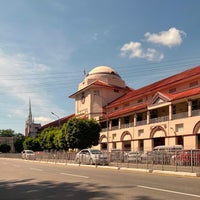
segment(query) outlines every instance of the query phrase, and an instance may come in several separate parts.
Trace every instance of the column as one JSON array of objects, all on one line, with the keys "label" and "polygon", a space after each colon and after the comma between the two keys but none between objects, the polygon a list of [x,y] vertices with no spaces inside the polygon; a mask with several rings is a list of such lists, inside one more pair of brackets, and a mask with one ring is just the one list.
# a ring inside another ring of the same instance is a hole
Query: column
[{"label": "column", "polygon": [[172,105],[169,105],[169,120],[172,120]]},{"label": "column", "polygon": [[134,114],[133,124],[134,128],[137,124],[137,114]]},{"label": "column", "polygon": [[121,124],[122,118],[119,118],[118,125],[118,129],[121,129]]},{"label": "column", "polygon": [[186,101],[188,102],[188,117],[191,117],[192,115],[192,101],[190,100]]},{"label": "column", "polygon": [[147,124],[151,123],[150,122],[150,111],[147,111]]}]

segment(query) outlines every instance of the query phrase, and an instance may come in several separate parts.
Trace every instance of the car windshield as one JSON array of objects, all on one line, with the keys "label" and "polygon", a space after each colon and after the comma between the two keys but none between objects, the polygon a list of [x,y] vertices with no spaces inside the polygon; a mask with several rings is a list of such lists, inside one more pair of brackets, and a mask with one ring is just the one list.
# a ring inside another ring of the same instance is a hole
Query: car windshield
[{"label": "car windshield", "polygon": [[34,152],[30,150],[25,152],[25,153],[29,154],[33,154]]},{"label": "car windshield", "polygon": [[139,153],[135,152],[130,152],[127,154],[132,155],[137,155]]},{"label": "car windshield", "polygon": [[102,152],[98,150],[96,150],[92,149],[94,150],[90,150],[92,154],[102,154]]}]

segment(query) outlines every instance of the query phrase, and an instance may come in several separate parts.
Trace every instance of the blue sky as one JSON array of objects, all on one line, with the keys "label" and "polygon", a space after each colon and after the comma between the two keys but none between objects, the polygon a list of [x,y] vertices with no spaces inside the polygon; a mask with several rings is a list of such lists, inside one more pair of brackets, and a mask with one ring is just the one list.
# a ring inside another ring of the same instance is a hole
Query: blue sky
[{"label": "blue sky", "polygon": [[57,119],[51,113],[52,111],[61,117],[74,113],[74,100],[67,97],[77,91],[78,85],[84,78],[83,70],[88,72],[97,66],[105,65],[111,67],[117,71],[128,86],[136,89],[196,66],[200,64],[200,11],[200,0],[170,0],[166,1],[156,0],[41,0],[0,0],[0,124],[0,129],[12,129],[17,133],[24,133],[25,124],[28,114],[29,97],[32,104],[32,113],[35,121],[43,124]]}]

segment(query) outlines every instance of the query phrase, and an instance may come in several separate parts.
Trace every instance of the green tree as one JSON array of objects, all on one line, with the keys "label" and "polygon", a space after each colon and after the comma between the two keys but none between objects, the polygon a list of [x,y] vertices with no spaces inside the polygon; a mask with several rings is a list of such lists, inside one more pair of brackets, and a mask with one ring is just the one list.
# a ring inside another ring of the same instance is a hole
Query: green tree
[{"label": "green tree", "polygon": [[34,138],[29,137],[25,138],[25,139],[23,143],[23,148],[27,150],[27,149],[35,151],[40,151],[41,149],[40,143],[38,138]]},{"label": "green tree", "polygon": [[11,129],[3,129],[1,130],[0,131],[0,137],[13,137],[14,135],[14,131]]},{"label": "green tree", "polygon": [[14,136],[15,138],[14,146],[15,148],[16,153],[17,152],[21,152],[23,149],[23,143],[25,139],[25,136],[23,134],[19,133]]},{"label": "green tree", "polygon": [[67,122],[66,131],[66,142],[67,140],[68,147],[73,149],[76,148],[80,149],[87,148],[91,147],[93,145],[97,145],[98,143],[99,138],[101,129],[100,125],[94,120],[88,119],[76,118],[72,118]]},{"label": "green tree", "polygon": [[40,133],[40,135],[38,136],[40,143],[40,144],[43,150],[46,149],[55,149],[56,147],[54,142],[55,142],[54,138],[56,134],[57,135],[59,133],[59,129],[56,127],[49,127],[45,129]]},{"label": "green tree", "polygon": [[11,149],[10,145],[6,144],[1,144],[0,147],[0,152],[5,153],[11,152],[10,151]]},{"label": "green tree", "polygon": [[55,134],[54,139],[54,144],[56,149],[67,149],[67,143],[65,139],[66,137],[66,124],[64,124],[61,130],[60,130]]},{"label": "green tree", "polygon": [[89,139],[88,137],[89,141],[88,142],[90,146],[89,147],[98,145],[99,141],[100,134],[101,130],[101,127],[97,121],[93,119],[91,119],[87,120],[87,121],[89,129]]}]

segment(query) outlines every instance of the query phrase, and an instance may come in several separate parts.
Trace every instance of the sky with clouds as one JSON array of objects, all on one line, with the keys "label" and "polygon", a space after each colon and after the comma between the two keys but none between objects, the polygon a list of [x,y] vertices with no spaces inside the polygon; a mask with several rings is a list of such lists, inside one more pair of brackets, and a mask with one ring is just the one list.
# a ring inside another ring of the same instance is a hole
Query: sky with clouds
[{"label": "sky with clouds", "polygon": [[84,71],[88,72],[97,66],[106,65],[116,70],[129,87],[136,89],[196,66],[200,64],[200,48],[199,44],[200,36],[200,0],[185,1],[181,0],[170,0],[166,1],[154,0],[128,0],[124,1],[118,0],[73,0],[0,0],[0,124],[0,129],[12,129],[17,133],[24,133],[25,124],[28,114],[29,99],[31,99],[32,111],[35,122],[43,124],[58,119],[50,113],[55,112],[60,118],[74,113],[74,100],[68,97],[77,90],[79,83],[84,79]]}]

